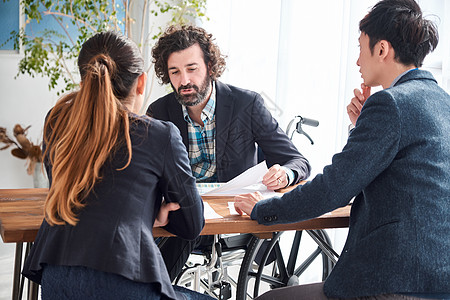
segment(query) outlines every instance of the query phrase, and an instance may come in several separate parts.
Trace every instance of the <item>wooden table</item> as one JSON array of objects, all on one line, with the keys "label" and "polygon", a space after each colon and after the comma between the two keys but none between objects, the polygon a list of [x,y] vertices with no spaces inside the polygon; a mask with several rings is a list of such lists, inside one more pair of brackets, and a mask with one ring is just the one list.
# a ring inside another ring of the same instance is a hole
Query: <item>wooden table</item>
[{"label": "wooden table", "polygon": [[[22,261],[22,255],[23,243],[29,243],[33,242],[43,219],[43,205],[49,189],[0,189],[0,229],[3,242],[8,243],[16,243],[16,254],[14,271],[13,292],[13,299],[18,299],[20,276]],[[341,228],[348,227],[349,221],[350,207],[341,208],[317,218],[297,223],[274,225],[268,226],[259,224],[248,216],[230,215],[228,207],[228,202],[233,202],[233,196],[227,197],[202,197],[209,205],[224,218],[206,220],[206,224],[201,234],[204,235],[209,235],[229,233],[252,233],[261,238],[270,238],[274,232],[293,230],[302,230],[336,228]],[[171,236],[171,234],[161,228],[154,228],[154,236]]]},{"label": "wooden table", "polygon": [[[206,196],[202,199],[209,204],[219,215],[224,217],[221,219],[210,219],[205,221],[205,226],[200,235],[208,235],[228,233],[252,233],[262,238],[270,238],[274,232],[293,230],[307,230],[316,229],[339,228],[344,228],[349,226],[349,219],[350,207],[343,207],[321,217],[297,223],[287,224],[270,225],[270,226],[258,224],[255,220],[251,220],[249,216],[230,215],[228,206],[228,202],[234,202],[233,196],[222,196],[220,197]],[[153,232],[155,236],[171,236],[171,234],[161,228],[154,228]]]}]

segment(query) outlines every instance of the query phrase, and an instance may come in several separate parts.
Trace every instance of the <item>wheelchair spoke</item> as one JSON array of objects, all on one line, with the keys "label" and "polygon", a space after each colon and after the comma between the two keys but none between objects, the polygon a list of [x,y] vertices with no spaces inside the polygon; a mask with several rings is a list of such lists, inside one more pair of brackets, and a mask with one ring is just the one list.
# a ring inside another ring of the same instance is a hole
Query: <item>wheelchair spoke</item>
[{"label": "wheelchair spoke", "polygon": [[294,269],[296,264],[299,248],[302,235],[302,231],[296,231],[290,253],[287,266],[287,272],[290,274],[294,274]]},{"label": "wheelchair spoke", "polygon": [[274,249],[276,254],[276,266],[277,266],[280,273],[280,276],[283,281],[288,279],[291,274],[289,274],[285,264],[284,261],[280,246],[279,240],[277,239],[278,240],[274,242],[277,243],[270,250]]},{"label": "wheelchair spoke", "polygon": [[322,252],[320,248],[317,248],[312,254],[308,256],[305,260],[293,273],[294,274],[298,277],[303,274],[303,273],[311,264],[321,253]]},{"label": "wheelchair spoke", "polygon": [[334,253],[328,236],[324,230],[314,230],[310,237],[320,246],[311,248],[306,244],[301,243],[302,231],[295,232],[295,236],[286,235],[292,239],[292,245],[289,249],[287,264],[283,257],[281,246],[280,237],[282,233],[275,233],[272,239],[264,241],[254,237],[249,243],[240,269],[236,297],[237,300],[252,299],[271,289],[298,284],[299,278],[312,263],[322,265],[322,280],[325,280],[334,266],[333,261],[326,255]]},{"label": "wheelchair spoke", "polygon": [[[277,288],[286,286],[286,285],[283,281],[282,282],[278,276],[273,276],[265,274],[262,274],[260,280],[262,282],[268,284],[273,288]],[[248,275],[249,278],[247,279],[256,279],[257,275],[258,274],[254,272],[250,272]]]}]

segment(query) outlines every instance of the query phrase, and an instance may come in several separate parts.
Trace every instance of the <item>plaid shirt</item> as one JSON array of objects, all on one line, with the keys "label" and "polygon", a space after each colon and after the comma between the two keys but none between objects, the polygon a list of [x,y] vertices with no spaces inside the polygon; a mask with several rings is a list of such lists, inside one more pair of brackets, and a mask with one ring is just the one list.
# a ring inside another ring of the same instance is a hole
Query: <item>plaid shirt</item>
[{"label": "plaid shirt", "polygon": [[215,96],[215,84],[213,83],[211,96],[201,114],[201,118],[203,122],[203,127],[192,121],[185,106],[182,107],[184,118],[188,125],[188,129],[189,149],[188,153],[193,176],[197,178],[197,182],[217,182],[216,167],[215,144],[216,131],[215,122],[215,109],[216,103]]}]

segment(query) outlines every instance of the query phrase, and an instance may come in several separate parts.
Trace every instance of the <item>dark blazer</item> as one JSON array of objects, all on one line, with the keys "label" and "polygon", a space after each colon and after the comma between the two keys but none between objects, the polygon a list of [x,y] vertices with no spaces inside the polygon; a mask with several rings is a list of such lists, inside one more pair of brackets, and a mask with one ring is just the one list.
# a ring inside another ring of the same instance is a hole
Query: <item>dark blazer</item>
[{"label": "dark blazer", "polygon": [[278,198],[259,201],[250,215],[261,224],[288,223],[313,218],[347,204],[356,195],[351,211],[349,232],[345,246],[337,264],[325,283],[324,289],[326,296],[348,298],[393,293],[433,293],[450,294],[450,96],[440,88],[429,72],[415,69],[403,76],[394,87],[377,92],[368,98],[342,152],[333,157],[332,164],[328,166],[308,184]]},{"label": "dark blazer", "polygon": [[[137,282],[155,282],[160,284],[162,293],[171,298],[175,296],[164,262],[152,234],[154,221],[161,205],[162,195],[167,202],[178,202],[182,208],[169,214],[170,222],[164,229],[184,239],[194,239],[199,235],[204,225],[203,204],[195,185],[195,178],[192,176],[187,153],[176,128],[173,124],[152,119],[146,116],[131,120],[132,159],[130,165],[122,171],[116,170],[125,166],[128,156],[125,147],[121,147],[103,167],[103,177],[95,186],[93,191],[86,199],[87,204],[78,215],[79,221],[76,226],[51,226],[44,220],[24,267],[23,274],[34,281],[40,283],[43,264],[71,266],[83,266],[102,271],[118,274]],[[47,160],[46,167],[51,185],[52,179],[52,169]]]},{"label": "dark blazer", "polygon": [[[294,184],[308,177],[310,173],[310,166],[308,162],[299,152],[287,136],[279,127],[276,121],[265,107],[262,97],[257,93],[239,88],[216,81],[216,109],[215,113],[216,119],[216,169],[219,182],[225,182],[230,180],[251,167],[257,164],[257,148],[255,143],[260,147],[264,154],[268,167],[279,164],[293,170],[296,176]],[[187,150],[189,149],[188,133],[187,124],[183,117],[182,109],[173,92],[151,103],[146,113],[155,118],[172,122],[178,127]]]}]

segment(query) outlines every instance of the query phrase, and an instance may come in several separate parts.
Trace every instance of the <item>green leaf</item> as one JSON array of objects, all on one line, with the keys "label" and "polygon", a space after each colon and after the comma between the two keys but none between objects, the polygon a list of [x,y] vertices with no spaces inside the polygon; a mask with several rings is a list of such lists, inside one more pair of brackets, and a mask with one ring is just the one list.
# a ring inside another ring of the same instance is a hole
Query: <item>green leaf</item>
[{"label": "green leaf", "polygon": [[[119,12],[125,11],[125,4],[131,5],[131,3],[138,0],[120,1],[116,0],[113,8],[111,0],[20,0],[27,20],[34,21],[38,23],[45,18],[54,18],[62,24],[62,28],[66,28],[70,24],[77,28],[74,36],[68,36],[66,31],[46,30],[39,32],[33,32],[33,36],[27,36],[23,27],[18,31],[12,31],[7,41],[14,40],[14,50],[23,49],[23,57],[19,62],[16,78],[23,74],[27,74],[32,77],[39,76],[47,77],[49,90],[56,90],[57,95],[70,91],[78,87],[79,75],[76,66],[76,61],[82,44],[98,31],[115,30],[117,24],[128,28],[130,24],[142,19],[129,16],[119,20]],[[186,24],[194,21],[198,18],[204,18],[206,13],[206,0],[177,0],[165,1],[157,0],[149,1],[149,18],[156,17],[162,14],[168,14],[169,24]],[[165,26],[160,26],[157,33],[151,32],[152,40],[157,39],[163,31]],[[152,44],[146,41],[142,47],[148,47]],[[45,10],[50,14],[42,14]],[[150,21],[146,19],[146,24]]]}]

